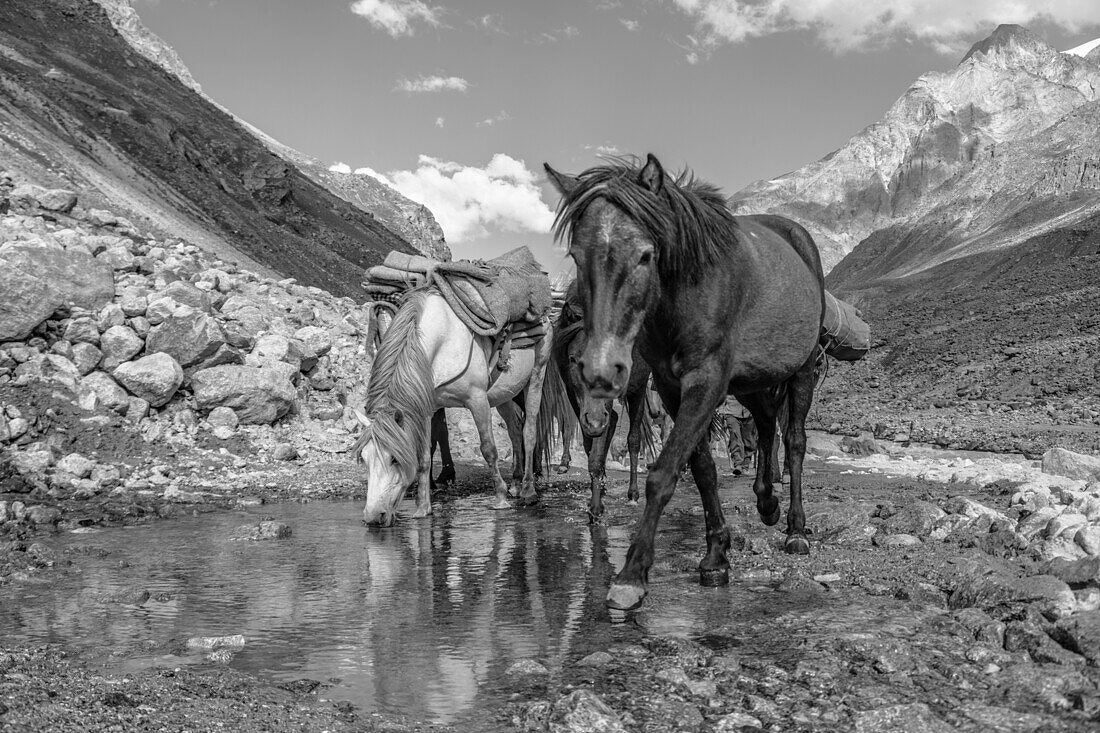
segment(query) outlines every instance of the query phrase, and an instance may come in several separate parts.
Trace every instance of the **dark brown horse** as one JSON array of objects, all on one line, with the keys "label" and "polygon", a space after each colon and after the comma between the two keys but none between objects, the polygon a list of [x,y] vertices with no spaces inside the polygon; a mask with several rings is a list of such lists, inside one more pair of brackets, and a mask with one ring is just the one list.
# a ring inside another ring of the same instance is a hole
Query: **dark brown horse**
[{"label": "dark brown horse", "polygon": [[730,535],[719,501],[716,469],[707,437],[712,413],[729,393],[749,409],[758,427],[760,445],[754,486],[758,511],[765,525],[778,523],[782,509],[772,490],[772,453],[777,413],[785,398],[789,419],[784,438],[790,485],[786,551],[808,554],[801,494],[806,415],[813,397],[815,365],[824,309],[823,273],[816,245],[803,227],[780,216],[733,216],[718,188],[683,174],[670,178],[652,154],[643,166],[620,158],[572,177],[545,168],[562,196],[555,225],[556,236],[566,238],[576,265],[588,344],[578,365],[592,396],[614,398],[626,390],[634,345],[652,370],[658,393],[676,422],[646,482],[646,506],[621,570],[613,581],[606,602],[612,608],[630,609],[642,604],[654,555],[654,541],[659,518],[673,493],[681,468],[688,463],[700,493],[706,521],[707,551],[699,566],[703,585],[727,584]]},{"label": "dark brown horse", "polygon": [[[590,522],[596,522],[602,516],[606,474],[605,464],[611,441],[617,426],[618,415],[614,408],[614,400],[606,398],[594,398],[585,385],[578,366],[588,344],[576,283],[572,282],[566,292],[563,307],[555,328],[554,340],[551,351],[551,362],[561,376],[568,400],[581,425],[584,447],[587,454],[591,496],[588,512]],[[650,371],[644,361],[639,357],[634,359],[624,395],[629,425],[627,448],[630,458],[630,473],[627,497],[629,502],[636,503],[639,495],[637,484],[638,458],[641,448],[643,433],[649,432],[645,411],[647,387]]]}]

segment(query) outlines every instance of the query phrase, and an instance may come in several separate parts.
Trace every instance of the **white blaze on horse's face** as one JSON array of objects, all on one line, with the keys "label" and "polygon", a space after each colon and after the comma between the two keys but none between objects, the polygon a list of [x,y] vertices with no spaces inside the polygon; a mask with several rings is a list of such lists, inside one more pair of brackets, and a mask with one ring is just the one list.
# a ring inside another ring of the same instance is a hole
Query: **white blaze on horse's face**
[{"label": "white blaze on horse's face", "polygon": [[383,526],[392,526],[396,519],[396,508],[415,477],[415,471],[409,471],[394,460],[393,456],[379,447],[376,441],[370,439],[362,450],[361,457],[368,473],[367,498],[363,516],[365,523]]},{"label": "white blaze on horse's face", "polygon": [[595,399],[617,398],[622,395],[627,385],[632,364],[633,345],[649,307],[657,281],[654,245],[635,223],[613,204],[596,200],[574,232],[570,250],[577,264],[579,293],[585,309],[585,321],[588,341],[579,363],[583,380]]}]

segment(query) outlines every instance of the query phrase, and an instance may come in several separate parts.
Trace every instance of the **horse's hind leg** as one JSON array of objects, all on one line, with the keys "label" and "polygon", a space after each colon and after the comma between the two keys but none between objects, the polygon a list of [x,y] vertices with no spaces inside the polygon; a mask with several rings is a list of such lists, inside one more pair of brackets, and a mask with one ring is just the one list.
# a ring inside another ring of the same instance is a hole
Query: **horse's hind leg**
[{"label": "horse's hind leg", "polygon": [[809,546],[805,530],[805,517],[802,499],[802,473],[806,445],[805,420],[812,401],[815,382],[813,371],[815,359],[811,358],[789,382],[787,406],[789,417],[784,437],[786,465],[790,484],[790,506],[788,512],[788,525],[785,549],[790,554],[809,554]]},{"label": "horse's hind leg", "polygon": [[498,509],[512,508],[508,498],[508,488],[500,474],[498,464],[498,454],[493,434],[491,419],[491,410],[487,396],[483,390],[469,396],[466,406],[470,411],[479,435],[481,452],[494,481],[495,491],[495,498],[491,508]]},{"label": "horse's hind leg", "polygon": [[704,436],[689,458],[689,465],[699,492],[704,511],[706,526],[707,552],[699,566],[701,585],[713,587],[729,584],[729,564],[726,554],[730,544],[730,532],[725,520],[718,494],[717,473],[708,436]]},{"label": "horse's hind leg", "polygon": [[603,500],[606,484],[606,461],[612,437],[616,429],[618,416],[610,401],[608,401],[608,421],[604,432],[591,440],[590,447],[588,451],[588,466],[590,481],[590,503],[588,511],[589,523],[596,523],[604,512]]},{"label": "horse's hind leg", "polygon": [[441,458],[441,470],[435,481],[442,486],[453,482],[456,477],[453,461],[449,446],[449,437],[447,420],[444,408],[440,408],[434,413],[431,424],[431,432],[433,447],[433,456],[436,443],[439,447]]},{"label": "horse's hind leg", "polygon": [[[432,482],[431,478],[432,458],[432,452],[431,439],[424,443],[418,469],[418,476],[417,507],[412,517],[416,518],[425,517],[432,514],[431,498]],[[423,425],[425,430],[431,431],[431,417]]]},{"label": "horse's hind leg", "polygon": [[776,525],[781,515],[780,501],[773,494],[772,474],[773,446],[776,434],[776,405],[772,395],[765,392],[746,396],[742,402],[752,415],[757,428],[758,436],[756,454],[757,458],[756,473],[753,485],[753,490],[757,498],[757,509],[763,523],[769,526]]},{"label": "horse's hind leg", "polygon": [[519,406],[510,401],[498,405],[497,410],[504,420],[513,450],[513,467],[509,494],[514,497],[519,494],[523,478],[525,459],[523,436],[523,418]]},{"label": "horse's hind leg", "polygon": [[577,427],[577,420],[575,412],[567,412],[561,419],[560,425],[561,429],[561,436],[563,444],[563,450],[560,463],[557,469],[557,473],[562,474],[566,473],[570,467],[571,461],[571,447]]}]

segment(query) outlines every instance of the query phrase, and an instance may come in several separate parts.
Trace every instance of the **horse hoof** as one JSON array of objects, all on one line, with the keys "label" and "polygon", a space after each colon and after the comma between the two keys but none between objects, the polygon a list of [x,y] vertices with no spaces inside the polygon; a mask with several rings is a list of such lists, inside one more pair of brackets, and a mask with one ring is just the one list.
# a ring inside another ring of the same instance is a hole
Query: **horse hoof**
[{"label": "horse hoof", "polygon": [[774,507],[770,513],[766,514],[761,510],[760,513],[761,521],[767,526],[773,526],[778,523],[782,513],[782,510],[778,500],[773,498]]},{"label": "horse hoof", "polygon": [[411,516],[414,518],[422,518],[430,516],[433,513],[430,507],[425,509],[418,507]]},{"label": "horse hoof", "polygon": [[791,535],[786,538],[784,549],[788,554],[805,555],[810,555],[810,548],[808,540],[803,535]]},{"label": "horse hoof", "polygon": [[566,474],[569,470],[569,465],[565,464],[561,464],[556,469],[556,473],[560,475],[561,474]]},{"label": "horse hoof", "polygon": [[490,507],[494,510],[502,510],[511,509],[512,505],[507,499],[502,497],[496,500]]},{"label": "horse hoof", "polygon": [[616,583],[611,585],[606,600],[606,606],[611,609],[624,610],[632,610],[641,606],[646,593],[644,587]]},{"label": "horse hoof", "polygon": [[728,585],[730,581],[728,568],[714,569],[704,569],[700,568],[700,585],[704,587],[720,587]]},{"label": "horse hoof", "polygon": [[633,507],[639,505],[639,500],[636,498],[631,498],[633,499],[628,499],[626,503],[628,507],[629,506]]}]

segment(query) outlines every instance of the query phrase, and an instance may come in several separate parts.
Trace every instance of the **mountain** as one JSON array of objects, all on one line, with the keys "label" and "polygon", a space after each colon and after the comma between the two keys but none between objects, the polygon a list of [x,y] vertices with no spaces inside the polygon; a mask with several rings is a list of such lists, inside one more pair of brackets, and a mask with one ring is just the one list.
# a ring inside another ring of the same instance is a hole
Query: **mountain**
[{"label": "mountain", "polygon": [[286,159],[279,157],[234,118],[176,76],[186,70],[173,55],[164,57],[172,72],[138,52],[118,33],[104,9],[92,0],[28,0],[0,3],[0,166],[47,185],[99,191],[81,196],[86,205],[99,205],[129,217],[141,228],[186,238],[223,258],[278,277],[292,277],[338,294],[360,298],[364,268],[379,263],[391,249],[414,253],[415,249],[374,215],[332,193]]},{"label": "mountain", "polygon": [[[308,177],[333,193],[372,215],[422,253],[438,259],[449,260],[451,256],[440,227],[427,207],[410,200],[388,186],[368,176],[359,176],[331,171],[322,162],[281,143],[223,107],[223,111],[232,116],[276,155],[293,164]],[[174,75],[185,85],[206,96],[176,52],[142,24],[130,0],[95,0],[104,9],[115,28],[133,49]],[[206,97],[211,104],[221,107],[215,100]]]},{"label": "mountain", "polygon": [[[951,258],[1017,243],[1048,228],[1065,225],[1100,211],[1095,144],[1096,103],[1100,96],[1100,49],[1081,56],[1057,51],[1020,26],[1002,25],[988,38],[975,44],[953,71],[923,74],[877,123],[870,125],[829,156],[779,178],[754,183],[730,198],[737,211],[782,213],[806,224],[821,246],[827,270],[833,267],[858,244],[877,232],[925,231],[920,250],[901,256],[898,244],[890,247],[889,267],[878,261],[875,274],[903,275]],[[928,241],[932,230],[938,241]]]}]

